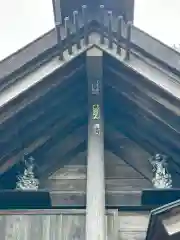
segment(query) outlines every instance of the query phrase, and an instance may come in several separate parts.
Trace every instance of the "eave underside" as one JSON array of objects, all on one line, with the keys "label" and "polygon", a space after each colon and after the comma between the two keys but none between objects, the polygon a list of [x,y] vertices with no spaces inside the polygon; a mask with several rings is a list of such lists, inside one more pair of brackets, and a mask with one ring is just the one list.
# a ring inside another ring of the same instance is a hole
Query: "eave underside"
[{"label": "eave underside", "polygon": [[[88,103],[87,98],[87,83],[84,54],[80,56],[64,67],[54,73],[10,103],[1,110],[1,144],[0,168],[2,187],[10,188],[14,187],[15,175],[19,166],[17,164],[25,152],[34,156],[36,160],[37,175],[44,178],[64,165],[66,165],[78,157],[80,153],[86,154],[87,142],[87,126],[88,118],[87,107]],[[174,186],[179,186],[178,182],[180,169],[179,164],[179,136],[178,115],[179,111],[178,102],[169,96],[159,88],[151,84],[139,75],[129,70],[120,63],[109,56],[104,54],[104,90],[105,134],[105,148],[124,161],[150,183],[151,181],[151,167],[148,162],[148,157],[157,152],[162,152],[172,157],[170,164],[171,171],[174,179]],[[12,181],[7,181],[8,177],[12,177]],[[149,187],[148,183],[145,187]]]}]

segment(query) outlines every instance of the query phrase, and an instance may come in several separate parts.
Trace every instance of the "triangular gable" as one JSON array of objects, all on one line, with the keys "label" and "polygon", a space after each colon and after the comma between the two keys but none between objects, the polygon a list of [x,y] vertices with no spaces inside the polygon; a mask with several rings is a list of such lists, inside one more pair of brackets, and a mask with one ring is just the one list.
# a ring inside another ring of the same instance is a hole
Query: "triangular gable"
[{"label": "triangular gable", "polygon": [[[82,48],[79,50],[76,49],[76,46],[73,47],[75,54],[71,55],[68,54],[67,49],[64,53],[65,61],[59,61],[58,57],[54,57],[52,60],[41,66],[37,70],[26,76],[19,82],[15,82],[14,85],[10,84],[10,90],[5,84],[6,89],[1,93],[0,100],[0,107],[4,106],[8,102],[15,98],[24,91],[28,90],[30,88],[34,85],[41,81],[46,77],[56,71],[60,68],[64,66],[80,55],[84,53],[89,49],[94,46],[103,51],[114,59],[126,66],[128,68],[141,75],[146,79],[150,80],[154,84],[158,85],[158,86],[177,98],[179,98],[179,91],[177,85],[178,77],[174,76],[168,74],[154,66],[151,62],[146,62],[145,58],[136,54],[132,52],[129,61],[126,61],[125,56],[125,52],[123,49],[120,57],[116,52],[116,46],[113,51],[108,48],[107,44],[103,45],[99,44],[100,38],[100,34],[93,33],[90,37],[90,42],[89,46],[83,45],[83,39],[82,42]],[[13,92],[11,90],[13,86]]]},{"label": "triangular gable", "polygon": [[[111,152],[112,151],[105,150],[105,164],[106,178],[111,179],[117,179],[121,178],[121,179],[125,178],[136,179],[141,179],[145,178],[141,175],[141,173],[136,171],[135,169],[122,159]],[[63,166],[49,177],[49,179],[86,179],[87,158],[87,151],[83,152],[81,152],[71,161],[66,165]]]}]

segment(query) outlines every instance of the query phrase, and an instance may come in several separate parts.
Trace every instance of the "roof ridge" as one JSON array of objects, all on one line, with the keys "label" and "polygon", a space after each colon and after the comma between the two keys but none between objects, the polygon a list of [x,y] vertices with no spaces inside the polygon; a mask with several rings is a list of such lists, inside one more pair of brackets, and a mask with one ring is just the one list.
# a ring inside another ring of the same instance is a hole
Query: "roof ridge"
[{"label": "roof ridge", "polygon": [[18,54],[26,49],[40,40],[45,37],[52,33],[54,30],[55,32],[55,28],[52,28],[52,29],[48,31],[41,35],[37,38],[31,42],[25,45],[21,48],[15,51],[9,55],[0,60],[0,64],[3,62],[8,60],[14,56]]},{"label": "roof ridge", "polygon": [[[21,49],[11,55],[0,62],[0,84],[9,77],[15,72],[19,71],[32,61],[36,60],[38,56],[40,58],[45,58],[46,52],[54,51],[57,46],[56,31],[53,29],[41,36],[33,42],[27,45]],[[168,71],[171,71],[180,76],[180,53],[179,53],[155,39],[153,37],[132,25],[129,47],[141,52],[148,58],[151,58],[159,64],[163,65]],[[109,26],[111,26],[112,36],[117,39],[118,31],[116,21],[118,20],[111,15],[108,15],[109,17],[105,19],[102,26],[101,20],[99,16],[92,15],[89,19],[89,25],[95,22],[95,26],[94,30],[98,32],[101,28],[101,33],[103,32],[107,37],[109,33]],[[126,34],[127,24],[122,22],[121,37],[121,43],[126,41]],[[65,39],[65,32],[64,25],[61,25],[62,39]],[[82,18],[80,22],[81,30],[84,26]],[[36,63],[31,63],[32,66]],[[75,27],[73,23],[71,26]],[[84,32],[81,33],[84,34]]]}]

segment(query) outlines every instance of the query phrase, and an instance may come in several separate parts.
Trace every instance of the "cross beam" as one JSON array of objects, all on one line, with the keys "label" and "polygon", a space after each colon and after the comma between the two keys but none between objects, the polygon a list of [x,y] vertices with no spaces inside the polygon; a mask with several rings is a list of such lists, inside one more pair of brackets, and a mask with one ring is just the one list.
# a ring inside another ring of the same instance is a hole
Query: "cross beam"
[{"label": "cross beam", "polygon": [[86,60],[87,73],[88,83],[88,98],[89,102],[88,137],[88,144],[87,167],[87,185],[86,208],[86,240],[105,240],[105,184],[104,161],[104,136],[103,129],[104,125],[103,120],[102,91],[103,65],[102,61],[103,57],[103,53],[95,47],[87,51]]}]

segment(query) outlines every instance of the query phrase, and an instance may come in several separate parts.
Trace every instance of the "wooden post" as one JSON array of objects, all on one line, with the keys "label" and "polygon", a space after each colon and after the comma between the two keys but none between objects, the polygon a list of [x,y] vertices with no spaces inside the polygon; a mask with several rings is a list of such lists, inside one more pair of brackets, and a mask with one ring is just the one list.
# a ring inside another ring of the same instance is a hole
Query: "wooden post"
[{"label": "wooden post", "polygon": [[121,47],[122,41],[121,43],[122,37],[122,31],[123,17],[122,16],[118,16],[117,29],[117,54],[119,54],[120,56],[121,52]]},{"label": "wooden post", "polygon": [[84,5],[82,7],[82,12],[84,27],[84,44],[87,45],[89,44],[89,36],[88,33],[89,35],[88,30],[88,20],[87,7],[88,6]]},{"label": "wooden post", "polygon": [[62,60],[64,59],[63,54],[63,49],[61,35],[61,28],[62,20],[61,13],[60,0],[54,0],[52,1],[53,5],[54,16],[55,26],[56,30],[57,42],[59,53],[59,59]]},{"label": "wooden post", "polygon": [[105,191],[104,156],[104,138],[103,129],[104,125],[103,122],[102,89],[102,84],[103,70],[102,61],[103,55],[102,51],[94,47],[87,51],[87,57],[86,61],[87,67],[88,87],[89,109],[88,136],[88,144],[87,167],[87,187],[86,202],[87,206],[86,213],[86,240],[105,240]]},{"label": "wooden post", "polygon": [[79,19],[78,15],[79,17],[78,11],[74,11],[73,14],[73,22],[75,26],[76,34],[75,32],[76,36],[76,39],[77,43],[76,41],[77,49],[81,49],[80,36],[80,28],[79,23]]},{"label": "wooden post", "polygon": [[104,36],[104,5],[100,5],[100,44],[104,44],[105,41]]},{"label": "wooden post", "polygon": [[61,8],[61,3],[60,2],[62,1],[58,0],[52,0],[53,8],[55,23],[59,22],[57,23],[62,24]]},{"label": "wooden post", "polygon": [[68,54],[71,55],[72,55],[73,51],[72,53],[72,46],[71,37],[70,22],[69,17],[65,17],[64,21],[65,23],[65,28],[66,36],[68,44]]},{"label": "wooden post", "polygon": [[125,52],[126,56],[125,54],[125,60],[129,60],[130,58],[130,54],[131,42],[131,38],[132,24],[131,22],[128,22],[127,25],[126,40],[126,54]]},{"label": "wooden post", "polygon": [[113,15],[112,17],[112,11],[108,11],[108,48],[111,49],[113,48],[113,36],[112,23],[112,19]]}]

